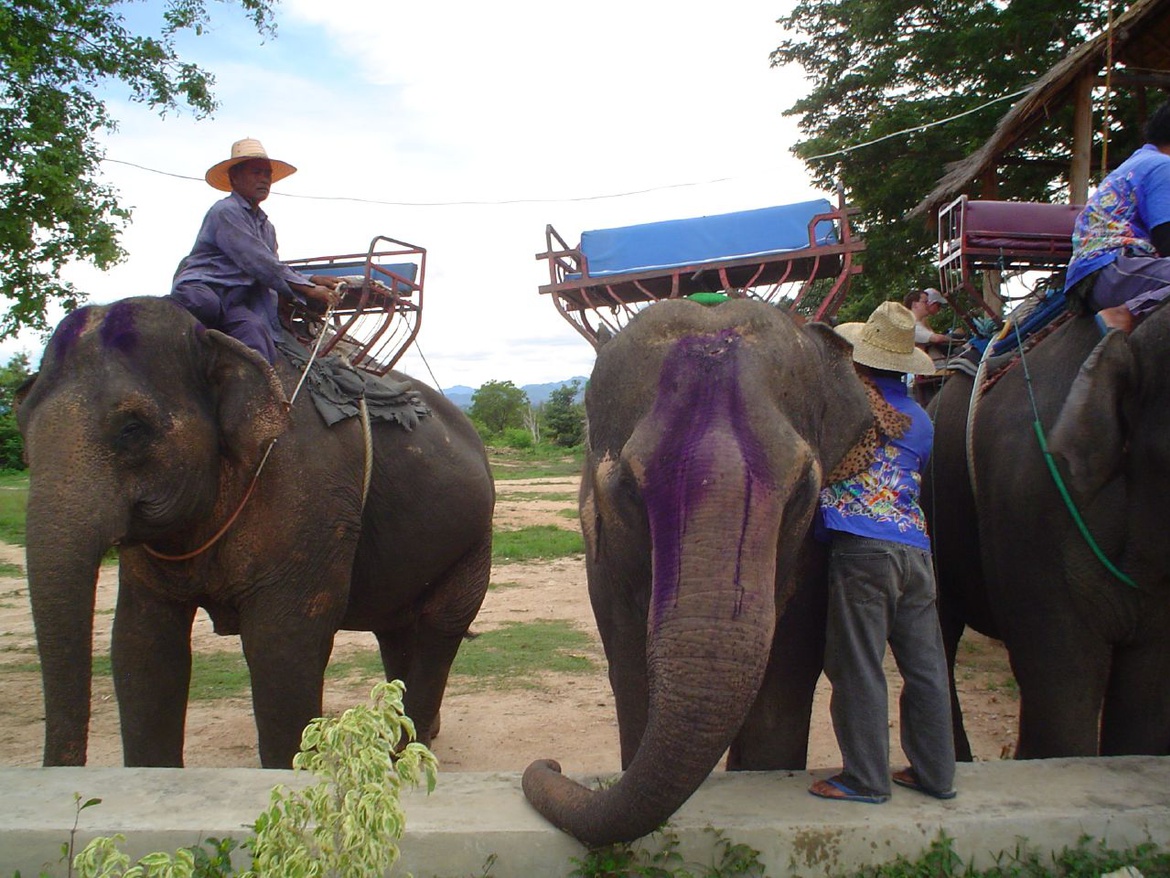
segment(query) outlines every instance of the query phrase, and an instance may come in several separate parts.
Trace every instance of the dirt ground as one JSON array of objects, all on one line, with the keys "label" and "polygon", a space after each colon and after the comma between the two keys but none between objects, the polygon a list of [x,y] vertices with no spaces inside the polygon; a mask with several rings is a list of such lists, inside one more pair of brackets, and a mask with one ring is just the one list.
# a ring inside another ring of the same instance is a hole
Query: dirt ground
[{"label": "dirt ground", "polygon": [[[598,669],[590,674],[544,673],[535,687],[483,691],[467,678],[453,677],[444,703],[441,732],[432,746],[445,771],[521,771],[535,758],[556,757],[567,772],[609,773],[620,769],[616,720],[601,647],[588,601],[582,556],[537,563],[499,564],[493,570],[493,583],[473,630],[483,632],[513,621],[566,620],[592,638],[588,653]],[[43,739],[43,707],[26,583],[20,577],[0,577],[0,765],[39,766]],[[975,757],[982,761],[1009,757],[1015,742],[1016,689],[1001,645],[969,632],[960,650],[960,694]],[[259,767],[249,700],[245,697],[192,703],[188,713],[185,761],[189,767]],[[555,524],[567,528],[577,528],[576,520],[562,513],[575,507],[575,477],[499,482],[496,526],[508,530],[532,524]],[[98,677],[94,686],[89,765],[114,766],[122,764],[117,714],[110,677]],[[841,765],[828,714],[828,686],[823,677],[816,701],[809,765],[814,768]],[[108,566],[100,575],[95,653],[107,653],[117,570]],[[365,700],[375,679],[344,685],[330,681],[326,693],[326,713],[336,713]],[[238,638],[214,636],[208,620],[201,612],[192,635],[194,651],[239,650]],[[337,636],[334,658],[360,650],[377,651],[372,634],[343,632]],[[887,658],[891,705],[891,758],[896,764],[902,759],[898,743],[897,710],[898,676]],[[0,544],[0,562],[24,568],[23,549]]]}]

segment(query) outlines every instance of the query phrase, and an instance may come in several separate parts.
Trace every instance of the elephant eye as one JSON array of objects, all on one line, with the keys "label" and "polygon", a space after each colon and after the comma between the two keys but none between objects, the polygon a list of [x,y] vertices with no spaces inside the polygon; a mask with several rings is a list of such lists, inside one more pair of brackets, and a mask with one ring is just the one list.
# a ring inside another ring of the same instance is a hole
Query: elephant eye
[{"label": "elephant eye", "polygon": [[148,441],[150,431],[145,423],[137,419],[128,419],[118,429],[114,441],[115,446],[120,450],[130,451],[139,449]]}]

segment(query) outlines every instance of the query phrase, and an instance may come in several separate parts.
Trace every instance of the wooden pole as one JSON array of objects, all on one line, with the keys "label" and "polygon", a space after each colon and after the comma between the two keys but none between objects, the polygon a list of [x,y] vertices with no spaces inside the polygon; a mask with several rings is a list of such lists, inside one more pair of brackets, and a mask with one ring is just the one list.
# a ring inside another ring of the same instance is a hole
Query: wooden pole
[{"label": "wooden pole", "polygon": [[1077,80],[1074,91],[1074,111],[1072,157],[1069,175],[1069,203],[1074,204],[1084,204],[1088,196],[1091,161],[1092,135],[1092,91],[1096,73],[1085,73]]}]

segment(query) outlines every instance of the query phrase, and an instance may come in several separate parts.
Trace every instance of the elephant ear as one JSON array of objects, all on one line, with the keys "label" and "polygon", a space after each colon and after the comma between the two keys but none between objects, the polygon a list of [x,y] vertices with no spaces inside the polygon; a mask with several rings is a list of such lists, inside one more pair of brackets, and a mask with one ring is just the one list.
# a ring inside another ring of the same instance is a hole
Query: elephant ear
[{"label": "elephant ear", "polygon": [[1048,446],[1053,455],[1066,463],[1070,486],[1080,497],[1091,497],[1120,472],[1126,440],[1125,402],[1136,382],[1136,364],[1125,332],[1110,332],[1096,347],[1080,368],[1048,440]]},{"label": "elephant ear", "polygon": [[851,345],[825,323],[813,322],[800,327],[800,331],[819,349],[824,369],[822,377],[824,394],[820,397],[827,405],[820,419],[818,444],[825,484],[844,479],[865,469],[871,461],[876,444],[875,420],[866,391],[853,365]]},{"label": "elephant ear", "polygon": [[238,462],[248,465],[256,463],[271,442],[287,430],[290,424],[289,405],[276,373],[262,356],[237,340],[215,330],[200,330],[199,336],[203,361],[203,370],[214,400],[217,418],[226,453]]}]

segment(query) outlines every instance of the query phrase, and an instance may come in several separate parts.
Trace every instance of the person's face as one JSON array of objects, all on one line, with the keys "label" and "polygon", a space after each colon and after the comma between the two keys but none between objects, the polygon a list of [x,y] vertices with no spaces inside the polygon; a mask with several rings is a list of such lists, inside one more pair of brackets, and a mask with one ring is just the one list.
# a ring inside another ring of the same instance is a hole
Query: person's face
[{"label": "person's face", "polygon": [[255,206],[268,197],[272,181],[271,163],[265,159],[251,159],[230,168],[229,176],[233,191],[239,194]]},{"label": "person's face", "polygon": [[925,294],[921,299],[928,315],[933,316],[937,314],[941,309],[941,304],[937,302],[931,303],[928,302],[928,298]]}]

